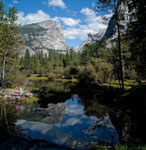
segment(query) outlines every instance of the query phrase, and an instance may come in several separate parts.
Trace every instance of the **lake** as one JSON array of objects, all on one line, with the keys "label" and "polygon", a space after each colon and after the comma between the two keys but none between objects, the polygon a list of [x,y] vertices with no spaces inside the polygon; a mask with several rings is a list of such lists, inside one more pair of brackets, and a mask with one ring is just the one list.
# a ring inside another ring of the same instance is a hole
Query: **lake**
[{"label": "lake", "polygon": [[[104,99],[100,96],[101,90],[96,90],[93,88],[81,88],[76,87],[73,83],[38,81],[32,83],[32,89],[37,88],[41,86],[47,86],[49,90],[47,96],[42,95],[39,102],[37,104],[27,105],[22,104],[18,106],[5,106],[5,109],[1,104],[1,112],[6,109],[7,111],[7,120],[9,125],[9,129],[13,134],[22,136],[30,140],[37,140],[41,141],[46,142],[46,146],[41,145],[41,148],[45,149],[45,148],[48,143],[52,143],[60,146],[75,149],[86,149],[94,144],[112,146],[119,142],[122,143],[129,143],[129,144],[145,142],[145,133],[143,132],[145,128],[145,123],[140,121],[146,117],[142,117],[146,114],[140,111],[144,111],[142,110],[136,109],[136,114],[134,109],[129,107],[126,102],[126,107],[118,102],[118,104],[110,101],[112,98],[111,92],[106,93],[106,91],[104,88]],[[6,118],[0,120],[1,124],[0,127],[2,126],[5,130],[7,129]],[[7,133],[2,131],[1,135],[5,135]],[[0,139],[1,142],[1,136]]]},{"label": "lake", "polygon": [[[94,143],[107,144],[116,143],[118,140],[118,136],[117,132],[115,128],[111,122],[109,117],[108,114],[103,118],[98,118],[94,116],[87,116],[84,111],[84,107],[83,105],[79,103],[80,98],[76,96],[73,96],[73,97],[67,100],[65,101],[67,102],[59,103],[55,104],[49,103],[47,108],[42,108],[38,106],[22,106],[20,107],[18,112],[21,117],[21,119],[17,120],[16,124],[21,126],[25,130],[24,135],[25,133],[26,137],[30,136],[33,139],[44,139],[50,142],[69,147],[74,148],[84,149],[93,144]],[[97,129],[92,129],[97,125],[98,122],[98,127],[95,128]]]}]

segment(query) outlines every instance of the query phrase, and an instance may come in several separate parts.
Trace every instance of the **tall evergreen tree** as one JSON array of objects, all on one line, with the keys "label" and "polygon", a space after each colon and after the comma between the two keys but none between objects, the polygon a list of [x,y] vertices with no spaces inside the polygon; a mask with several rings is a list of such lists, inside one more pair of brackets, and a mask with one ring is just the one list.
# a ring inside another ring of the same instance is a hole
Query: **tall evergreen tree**
[{"label": "tall evergreen tree", "polygon": [[119,8],[119,7],[122,2],[123,2],[124,4],[125,0],[98,0],[97,2],[97,6],[95,7],[95,11],[99,10],[99,9],[103,11],[106,11],[107,12],[112,10],[113,14],[114,14],[112,18],[116,20],[116,24],[118,36],[117,44],[119,56],[119,62],[120,74],[120,78],[122,86],[122,89],[124,89],[124,81],[123,66],[122,57],[121,42],[121,37],[120,26],[120,22],[123,18],[123,16],[120,9]]},{"label": "tall evergreen tree", "polygon": [[24,67],[26,70],[30,70],[31,68],[31,62],[30,57],[30,53],[28,49],[26,49],[24,57]]},{"label": "tall evergreen tree", "polygon": [[131,50],[133,62],[135,62],[137,73],[138,71],[139,76],[144,77],[142,78],[146,79],[146,27],[145,23],[146,9],[146,1],[144,0],[130,0],[132,1],[127,0],[127,1],[131,15],[132,18],[129,24],[128,31],[128,35],[130,36],[131,42],[132,40],[130,47],[131,45]]},{"label": "tall evergreen tree", "polygon": [[20,54],[19,49],[20,48],[23,41],[20,35],[19,26],[16,22],[17,20],[17,14],[16,16],[17,11],[15,8],[15,7],[10,8],[8,12],[4,9],[4,5],[3,1],[0,1],[0,65],[2,69],[0,71],[2,78],[2,84],[4,87],[5,83],[5,73],[9,70],[7,67],[14,64],[15,60],[19,54]]}]

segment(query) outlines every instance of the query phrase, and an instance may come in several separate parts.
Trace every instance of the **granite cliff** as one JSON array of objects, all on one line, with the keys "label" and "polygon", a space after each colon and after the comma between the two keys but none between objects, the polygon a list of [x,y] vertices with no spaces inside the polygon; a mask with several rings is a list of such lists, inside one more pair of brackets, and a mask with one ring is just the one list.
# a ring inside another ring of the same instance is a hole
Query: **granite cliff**
[{"label": "granite cliff", "polygon": [[56,22],[51,20],[46,20],[48,21],[39,22],[41,23],[36,23],[25,25],[21,27],[21,34],[24,39],[24,45],[22,49],[23,53],[26,49],[29,49],[31,55],[35,53],[37,51],[43,50],[43,52],[48,54],[48,50],[51,49],[55,50],[61,53],[62,53],[66,52],[68,48],[65,42],[65,41],[62,28],[60,24]]},{"label": "granite cliff", "polygon": [[[113,15],[109,21],[108,26],[107,24],[107,29],[105,30],[100,30],[102,31],[95,33],[97,34],[88,34],[88,38],[82,43],[81,44],[81,45],[74,48],[76,52],[77,51],[82,51],[85,44],[91,44],[97,41],[99,41],[103,39],[106,39],[106,45],[107,47],[111,47],[116,41],[117,37],[117,28],[116,26],[117,22],[115,18],[115,14],[113,14]],[[128,11],[128,5],[127,7],[126,3],[121,3],[118,8],[120,11],[122,15],[122,18],[120,22],[119,21],[120,26],[120,30],[122,33],[125,32],[126,26],[127,28],[127,23],[129,22],[131,18]]]}]

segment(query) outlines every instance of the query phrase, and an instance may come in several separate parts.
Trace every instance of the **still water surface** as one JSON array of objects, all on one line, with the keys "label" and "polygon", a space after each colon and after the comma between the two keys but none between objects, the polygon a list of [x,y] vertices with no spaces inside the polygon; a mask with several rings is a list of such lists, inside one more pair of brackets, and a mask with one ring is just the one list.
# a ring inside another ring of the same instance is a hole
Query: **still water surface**
[{"label": "still water surface", "polygon": [[[70,83],[50,82],[38,81],[33,83],[31,89],[37,89],[38,92],[39,87],[43,85],[47,86],[49,90],[47,94],[42,96],[37,104],[29,105],[24,105],[24,103],[18,106],[18,104],[12,105],[7,105],[0,102],[0,144],[7,141],[10,137],[10,132],[12,136],[13,135],[23,135],[27,138],[32,142],[37,141],[38,145],[40,141],[45,141],[48,149],[51,143],[55,143],[58,145],[68,147],[75,149],[87,149],[87,147],[93,145],[93,143],[100,144],[109,145],[113,145],[118,142],[125,144],[146,144],[145,132],[146,120],[146,110],[145,112],[146,105],[145,101],[146,93],[146,87],[138,89],[134,92],[127,91],[131,94],[126,98],[124,97],[115,102],[110,91],[110,89],[101,88],[103,87],[97,87],[97,89],[91,88],[81,88]],[[102,95],[98,93],[103,93]]]},{"label": "still water surface", "polygon": [[51,103],[49,103],[47,108],[42,108],[38,105],[30,106],[20,106],[18,113],[21,119],[17,120],[16,125],[20,125],[23,129],[25,129],[24,133],[26,137],[30,137],[33,139],[43,139],[53,143],[69,147],[74,148],[84,149],[91,145],[95,142],[100,144],[102,143],[106,144],[115,143],[119,140],[117,132],[110,120],[108,114],[105,116],[101,118],[96,117],[91,115],[92,116],[87,116],[84,111],[84,106],[80,103],[80,99],[79,97],[74,95],[69,99],[65,102],[59,102],[55,104]]}]

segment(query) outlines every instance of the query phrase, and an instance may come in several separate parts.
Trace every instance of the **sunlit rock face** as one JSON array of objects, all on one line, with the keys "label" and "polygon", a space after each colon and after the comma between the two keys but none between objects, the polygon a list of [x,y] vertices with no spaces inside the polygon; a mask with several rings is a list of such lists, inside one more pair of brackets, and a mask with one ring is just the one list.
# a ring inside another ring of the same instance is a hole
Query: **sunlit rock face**
[{"label": "sunlit rock face", "polygon": [[[103,37],[103,38],[107,39],[106,44],[107,47],[110,48],[111,48],[114,43],[116,43],[117,38],[118,36],[117,25],[117,20],[115,18],[116,13],[115,15],[114,13],[110,20],[108,26],[108,27]],[[131,16],[130,18],[128,7],[126,3],[121,3],[118,8],[118,12],[120,12],[120,21],[118,23],[119,23],[120,31],[121,34],[125,33],[127,26],[127,25],[131,19]]]},{"label": "sunlit rock face", "polygon": [[106,30],[102,30],[98,32],[99,33],[93,34],[89,33],[88,36],[88,38],[82,43],[81,44],[81,45],[74,48],[74,50],[78,52],[78,51],[82,51],[85,45],[87,44],[91,44],[97,42],[95,41],[100,41],[103,37],[105,33]]},{"label": "sunlit rock face", "polygon": [[40,122],[48,124],[55,124],[59,123],[63,120],[65,112],[65,107],[66,103],[62,103],[54,104],[51,103],[50,105],[49,103],[47,108],[42,108],[38,105],[34,106],[20,106],[18,113],[21,117],[21,119],[32,121]]},{"label": "sunlit rock face", "polygon": [[[95,34],[88,34],[88,36],[87,40],[84,41],[81,45],[74,48],[75,51],[82,51],[84,47],[84,45],[89,44],[95,43],[97,41],[102,41],[100,40],[106,39],[106,45],[108,48],[112,47],[112,45],[116,43],[117,37],[118,36],[116,24],[117,24],[117,22],[115,18],[115,14],[112,15],[114,16],[112,16],[107,24],[107,29],[103,30],[100,31]],[[122,15],[121,16],[121,21],[119,22],[120,28],[120,32],[123,33],[124,33],[126,28],[127,28],[127,25],[131,19],[131,16],[129,14],[128,7],[126,3],[121,3],[118,8],[118,11],[120,11]]]},{"label": "sunlit rock face", "polygon": [[48,54],[48,49],[52,49],[60,52],[61,53],[65,53],[68,48],[65,42],[65,41],[62,28],[60,24],[54,21],[50,20],[46,21],[44,21],[39,23],[35,23],[27,25],[22,26],[21,29],[21,34],[24,39],[24,45],[22,50],[24,51],[27,49],[29,49],[31,55],[35,53],[36,51],[40,51],[43,50],[43,52]]}]

